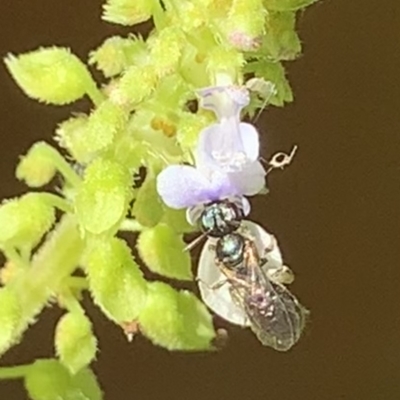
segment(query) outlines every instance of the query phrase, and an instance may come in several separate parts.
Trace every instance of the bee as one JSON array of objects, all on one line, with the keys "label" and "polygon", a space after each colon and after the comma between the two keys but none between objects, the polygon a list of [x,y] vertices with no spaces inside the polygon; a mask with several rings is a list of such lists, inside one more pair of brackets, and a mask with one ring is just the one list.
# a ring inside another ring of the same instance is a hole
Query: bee
[{"label": "bee", "polygon": [[233,301],[244,313],[248,320],[248,324],[259,340],[263,345],[271,347],[279,351],[287,351],[298,341],[304,328],[308,312],[299,302],[296,298],[283,284],[268,278],[262,267],[265,261],[261,259],[254,240],[239,233],[234,232],[219,239],[215,247],[216,258],[215,263],[225,277],[228,284],[231,297]]},{"label": "bee", "polygon": [[206,305],[218,315],[230,322],[245,327],[250,327],[262,344],[269,346],[279,351],[287,351],[298,341],[304,328],[308,312],[285,285],[292,283],[294,279],[293,272],[285,266],[275,237],[253,222],[244,220],[245,211],[235,203],[228,201],[221,201],[208,204],[200,215],[200,227],[207,239],[200,256],[197,277],[201,296]]}]

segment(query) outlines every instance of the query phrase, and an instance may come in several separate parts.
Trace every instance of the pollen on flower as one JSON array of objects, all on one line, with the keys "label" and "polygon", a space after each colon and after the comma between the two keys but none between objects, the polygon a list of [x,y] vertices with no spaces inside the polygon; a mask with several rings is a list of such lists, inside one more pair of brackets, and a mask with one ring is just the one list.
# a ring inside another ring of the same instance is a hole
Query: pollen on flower
[{"label": "pollen on flower", "polygon": [[152,129],[162,131],[166,137],[172,137],[176,135],[177,130],[176,125],[165,119],[159,117],[155,117],[151,120],[150,125]]},{"label": "pollen on flower", "polygon": [[19,268],[16,264],[8,260],[0,270],[0,283],[4,286],[8,284],[18,273],[20,269]]}]

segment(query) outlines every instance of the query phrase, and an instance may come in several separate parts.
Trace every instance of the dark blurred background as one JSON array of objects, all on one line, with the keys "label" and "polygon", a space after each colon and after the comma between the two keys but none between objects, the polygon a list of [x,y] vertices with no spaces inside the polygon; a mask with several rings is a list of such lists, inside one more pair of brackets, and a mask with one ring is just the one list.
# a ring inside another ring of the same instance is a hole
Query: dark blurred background
[{"label": "dark blurred background", "polygon": [[[375,1],[326,0],[310,8],[299,18],[298,29],[304,44],[304,55],[287,66],[296,101],[283,109],[268,109],[257,123],[261,132],[264,158],[279,150],[289,151],[294,143],[300,148],[291,166],[282,172],[274,172],[269,179],[270,194],[253,199],[252,218],[277,235],[287,263],[294,269],[297,279],[292,289],[311,311],[311,320],[302,339],[290,352],[282,354],[261,346],[250,331],[231,327],[229,345],[222,351],[212,354],[170,353],[139,338],[129,345],[118,328],[101,316],[96,309],[90,308],[101,349],[94,367],[108,400],[236,399],[257,400],[394,400],[400,399],[400,128],[399,50],[400,6],[397,0]],[[129,29],[101,22],[101,1],[17,0],[0,2],[0,54],[3,58],[7,52],[18,53],[53,44],[69,46],[83,59],[109,35],[129,33]],[[68,117],[72,110],[89,108],[85,101],[66,107],[44,106],[25,97],[8,76],[2,63],[0,67],[0,124],[2,143],[0,154],[0,197],[9,197],[22,193],[26,188],[14,178],[14,167],[19,156],[37,139],[51,139],[56,123]],[[24,342],[7,353],[0,364],[27,363],[37,357],[52,356],[52,335],[60,310],[46,310],[36,325],[27,333]],[[0,382],[0,399],[15,400],[27,398],[20,381]]]}]

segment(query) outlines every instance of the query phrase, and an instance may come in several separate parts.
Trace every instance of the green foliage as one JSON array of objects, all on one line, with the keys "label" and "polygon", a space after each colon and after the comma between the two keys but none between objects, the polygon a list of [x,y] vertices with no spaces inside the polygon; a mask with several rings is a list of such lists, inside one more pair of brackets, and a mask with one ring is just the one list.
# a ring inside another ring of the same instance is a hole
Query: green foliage
[{"label": "green foliage", "polygon": [[[294,99],[281,62],[296,58],[301,50],[301,42],[295,30],[297,12],[317,0],[170,0],[161,3],[157,0],[105,0],[103,19],[120,25],[132,25],[152,19],[154,26],[144,40],[141,36],[111,37],[89,54],[89,63],[101,71],[107,80],[100,90],[83,62],[65,47],[47,47],[16,56],[11,54],[5,58],[5,64],[14,80],[28,96],[41,102],[59,105],[68,104],[87,95],[94,105],[89,113],[74,114],[58,126],[54,138],[69,155],[65,156],[45,142],[35,143],[17,165],[16,176],[32,188],[48,185],[58,173],[57,193],[29,193],[2,203],[0,207],[0,247],[7,259],[2,274],[4,288],[0,288],[0,355],[15,344],[44,307],[55,297],[68,311],[58,322],[55,334],[56,360],[38,360],[24,372],[26,389],[33,400],[101,400],[102,394],[93,375],[87,367],[95,358],[97,346],[90,321],[79,305],[81,291],[88,289],[94,302],[108,318],[123,328],[138,323],[139,329],[154,343],[170,350],[209,350],[215,336],[211,316],[203,304],[192,293],[176,290],[162,282],[146,282],[139,265],[144,264],[153,272],[168,278],[192,280],[190,255],[181,236],[196,229],[187,222],[184,210],[173,210],[162,203],[156,191],[156,174],[169,164],[192,163],[199,132],[215,121],[213,113],[201,110],[192,111],[197,90],[208,86],[245,84],[247,79],[257,77],[267,90],[253,91],[253,99],[246,112],[254,115],[274,88],[269,104],[281,106]],[[141,231],[135,243],[141,260],[135,260],[128,244],[117,236],[120,230]],[[132,188],[141,168],[146,168],[146,178],[140,189]],[[85,277],[72,276],[79,267],[85,272]],[[72,302],[63,304],[65,292],[72,296]],[[56,224],[55,207],[63,214]],[[77,278],[82,286],[72,286]]]},{"label": "green foliage", "polygon": [[1,356],[10,346],[15,340],[15,331],[21,317],[21,310],[19,301],[17,296],[15,292],[8,288],[1,288],[0,291],[0,353]]},{"label": "green foliage", "polygon": [[38,360],[30,367],[25,377],[25,387],[29,395],[32,400],[102,400],[103,396],[102,392],[93,373],[90,369],[83,369],[73,376],[68,369],[57,361],[48,359],[49,360]]},{"label": "green foliage", "polygon": [[179,279],[192,279],[190,256],[189,253],[184,251],[185,244],[180,235],[173,231],[175,230],[162,222],[153,228],[147,229],[142,232],[139,237],[137,246],[141,258],[150,270],[167,277]]},{"label": "green foliage", "polygon": [[40,187],[49,183],[56,173],[56,168],[51,158],[48,153],[48,145],[43,142],[36,142],[30,149],[26,155],[21,158],[16,171],[17,178],[26,182],[29,187]]},{"label": "green foliage", "polygon": [[261,51],[269,55],[272,60],[290,60],[295,58],[301,52],[301,44],[298,36],[295,30],[295,24],[296,14],[293,12],[270,12],[266,18],[267,33],[261,47]]},{"label": "green foliage", "polygon": [[132,214],[141,225],[148,227],[152,227],[156,225],[160,221],[162,217],[164,212],[163,205],[159,196],[156,190],[156,180],[152,173],[149,173],[146,178],[139,190],[136,196],[135,202],[132,209]]},{"label": "green foliage", "polygon": [[147,285],[138,266],[132,256],[129,246],[122,239],[114,238],[109,240],[100,238],[92,241],[83,261],[89,279],[90,291],[94,301],[101,309],[107,317],[119,324],[135,321],[142,309],[146,301],[147,289]]},{"label": "green foliage", "polygon": [[145,43],[140,36],[138,37],[131,35],[127,38],[123,38],[119,36],[114,36],[108,39],[96,50],[90,53],[89,64],[94,65],[107,77],[112,77],[120,74],[132,64],[140,64],[146,61],[147,57],[147,51]]},{"label": "green foliage", "polygon": [[84,94],[94,86],[92,79],[85,65],[74,55],[66,48],[50,47],[52,48],[41,48],[35,51],[23,54],[17,57],[11,54],[5,59],[6,66],[17,83],[28,96],[43,102],[59,105],[70,103],[84,96]]},{"label": "green foliage", "polygon": [[0,207],[0,225],[3,229],[0,229],[0,246],[26,247],[33,248],[39,242],[42,237],[51,227],[55,220],[55,215],[53,207],[47,203],[39,193],[29,193],[17,199],[13,199],[3,203]]},{"label": "green foliage", "polygon": [[120,221],[125,217],[128,206],[132,196],[131,184],[132,180],[128,170],[116,161],[98,158],[86,169],[83,182],[77,194],[75,204],[77,213],[81,227],[87,231],[94,234],[100,234],[107,231],[116,230]]},{"label": "green foliage", "polygon": [[62,317],[59,321],[56,328],[55,343],[56,352],[61,362],[73,375],[91,363],[95,357],[97,349],[97,341],[93,334],[91,324],[88,318],[82,313],[82,312],[77,311],[73,312],[69,312]]},{"label": "green foliage", "polygon": [[205,306],[192,294],[186,291],[177,291],[165,284],[160,282],[149,284],[148,298],[146,304],[139,317],[139,321],[141,330],[153,343],[171,350],[208,350],[212,349],[210,342],[214,339],[215,335],[212,323],[212,319]]}]

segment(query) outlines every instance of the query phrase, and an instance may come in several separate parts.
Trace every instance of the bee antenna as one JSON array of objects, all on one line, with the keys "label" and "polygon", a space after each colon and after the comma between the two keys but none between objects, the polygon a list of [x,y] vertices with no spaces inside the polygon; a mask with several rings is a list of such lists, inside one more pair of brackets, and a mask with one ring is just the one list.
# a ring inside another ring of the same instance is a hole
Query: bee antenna
[{"label": "bee antenna", "polygon": [[184,252],[189,251],[192,249],[200,242],[209,234],[210,230],[208,230],[204,232],[190,243],[183,249]]}]

